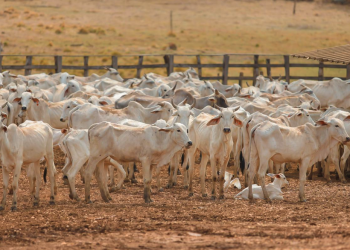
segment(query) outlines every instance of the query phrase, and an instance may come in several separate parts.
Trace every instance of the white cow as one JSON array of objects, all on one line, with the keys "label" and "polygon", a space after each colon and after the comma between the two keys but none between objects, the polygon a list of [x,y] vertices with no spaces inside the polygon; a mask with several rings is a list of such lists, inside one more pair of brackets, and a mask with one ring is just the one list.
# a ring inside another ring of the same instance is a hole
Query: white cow
[{"label": "white cow", "polygon": [[[268,195],[271,200],[283,200],[283,198],[282,187],[289,184],[289,183],[284,175],[285,174],[279,173],[281,174],[276,174],[268,173],[267,175],[272,178],[274,178],[274,181],[266,186],[266,188]],[[257,185],[258,184],[253,184],[252,186],[253,198],[256,199],[265,199],[264,196],[263,192],[262,187]],[[248,199],[249,189],[250,188],[246,188],[239,193],[234,197],[236,198],[240,197],[244,199]]]},{"label": "white cow", "polygon": [[[207,196],[205,188],[205,176],[206,166],[210,157],[213,184],[212,189],[212,199],[216,199],[216,192],[217,172],[216,163],[218,162],[220,168],[219,185],[219,198],[224,198],[223,188],[225,171],[229,160],[233,145],[232,136],[232,132],[234,124],[237,126],[242,126],[242,121],[236,118],[232,110],[228,109],[223,109],[218,116],[214,116],[203,113],[196,117],[190,125],[189,128],[189,135],[194,144],[188,151],[189,167],[188,171],[189,181],[189,195],[193,197],[193,188],[192,184],[193,180],[193,174],[195,159],[195,154],[197,150],[202,151],[202,157],[200,169],[201,185],[201,190],[203,198]],[[187,180],[184,185],[187,186]]]},{"label": "white cow", "polygon": [[299,195],[300,201],[305,201],[304,187],[306,179],[306,172],[309,167],[318,161],[325,159],[328,155],[331,149],[339,142],[346,143],[350,141],[350,137],[345,130],[343,122],[335,117],[328,120],[320,120],[316,123],[320,126],[315,126],[309,123],[294,128],[283,126],[267,121],[260,123],[253,128],[250,133],[250,152],[248,180],[249,186],[249,199],[253,201],[252,182],[257,170],[265,199],[269,202],[271,202],[265,186],[265,174],[268,168],[268,163],[270,159],[276,163],[281,164],[285,162],[292,162],[300,164],[299,171],[299,176],[300,184]]},{"label": "white cow", "polygon": [[12,82],[14,81],[12,80],[18,76],[15,75],[10,73],[10,71],[5,71],[1,73],[0,74],[0,88],[6,87],[6,86]]},{"label": "white cow", "polygon": [[170,103],[166,102],[158,103],[158,106],[150,108],[144,108],[141,104],[134,102],[130,102],[126,108],[122,109],[117,109],[106,107],[98,107],[89,103],[82,105],[74,111],[72,110],[70,113],[68,124],[70,128],[71,127],[75,129],[85,129],[89,128],[92,124],[97,123],[103,121],[107,121],[111,122],[116,123],[124,119],[131,119],[142,122],[150,124],[155,123],[159,119],[163,119],[167,121],[171,116],[173,107]]},{"label": "white cow", "polygon": [[[55,174],[56,170],[54,165],[53,142],[53,138],[51,128],[44,123],[40,122],[34,125],[26,127],[18,127],[13,124],[7,127],[2,124],[0,130],[1,154],[3,177],[3,183],[4,187],[3,192],[3,197],[0,210],[4,209],[6,201],[7,190],[9,179],[9,172],[14,170],[13,184],[12,182],[13,196],[12,210],[17,210],[17,200],[18,182],[21,170],[23,164],[34,164],[35,175],[36,179],[36,191],[34,197],[34,206],[38,205],[39,201],[40,179],[40,166],[39,162],[42,157],[46,158],[48,166],[48,172],[50,179],[51,189],[50,204],[54,204],[56,187],[55,182]],[[5,114],[1,113],[3,117]]]},{"label": "white cow", "polygon": [[85,201],[90,202],[90,183],[93,172],[96,168],[102,199],[108,203],[108,192],[103,184],[104,180],[100,178],[106,175],[100,172],[104,170],[101,165],[108,156],[120,163],[129,162],[141,162],[143,171],[144,189],[144,199],[146,203],[151,202],[150,190],[152,177],[151,170],[151,165],[155,164],[157,168],[165,165],[169,163],[174,154],[184,147],[189,147],[193,144],[188,138],[186,126],[176,123],[170,127],[162,129],[152,126],[141,128],[135,128],[123,125],[118,125],[107,122],[102,122],[93,125],[89,128],[90,156],[85,172]]}]

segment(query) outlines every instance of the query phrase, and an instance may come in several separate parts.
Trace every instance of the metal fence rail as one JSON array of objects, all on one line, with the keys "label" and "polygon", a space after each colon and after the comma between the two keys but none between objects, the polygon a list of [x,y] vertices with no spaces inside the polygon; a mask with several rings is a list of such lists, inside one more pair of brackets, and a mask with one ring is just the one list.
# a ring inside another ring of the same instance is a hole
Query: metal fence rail
[{"label": "metal fence rail", "polygon": [[[33,69],[40,70],[53,70],[57,73],[67,70],[84,70],[84,76],[88,76],[90,70],[98,70],[110,67],[117,69],[136,69],[136,77],[140,78],[142,69],[152,69],[161,68],[166,69],[168,75],[174,71],[174,68],[181,67],[190,67],[197,68],[198,72],[200,78],[206,80],[217,80],[222,81],[223,84],[227,84],[228,80],[238,80],[239,84],[242,85],[242,81],[251,80],[255,83],[255,79],[259,74],[259,68],[266,68],[267,75],[271,76],[271,72],[273,68],[284,68],[284,78],[288,82],[294,79],[327,80],[337,76],[325,77],[324,74],[324,69],[329,68],[346,69],[346,78],[350,79],[350,65],[323,64],[323,62],[315,63],[290,63],[290,55],[270,55],[262,54],[258,55],[248,54],[208,54],[203,55],[138,55],[138,63],[134,65],[120,65],[117,58],[134,56],[136,55],[116,56],[111,56],[111,60],[109,64],[97,66],[89,66],[89,59],[91,56],[65,56],[53,55],[44,57],[49,57],[54,58],[54,65],[33,65],[33,57],[43,57],[43,55],[0,55],[0,72],[7,70],[24,70],[24,75],[30,75]],[[290,70],[294,67],[318,68],[318,76],[303,76],[291,75]],[[26,61],[24,65],[3,65],[3,57],[24,56],[26,57]],[[245,76],[242,72],[237,76],[229,76],[229,68],[242,68],[242,67],[252,69],[253,74],[249,76]],[[68,65],[63,65],[63,57],[82,57],[84,62],[82,66]],[[253,56],[253,60],[252,63],[230,63],[230,56]],[[205,68],[222,68],[222,76],[202,76],[202,70]],[[165,62],[161,64],[143,64],[144,58],[146,56],[162,56]],[[222,57],[222,63],[201,63],[201,56],[218,56]],[[196,56],[196,63],[175,63],[174,61],[175,57],[183,57],[186,56]],[[264,63],[259,63],[259,56],[278,56],[282,58],[283,63],[270,63],[270,59],[266,59]]]}]

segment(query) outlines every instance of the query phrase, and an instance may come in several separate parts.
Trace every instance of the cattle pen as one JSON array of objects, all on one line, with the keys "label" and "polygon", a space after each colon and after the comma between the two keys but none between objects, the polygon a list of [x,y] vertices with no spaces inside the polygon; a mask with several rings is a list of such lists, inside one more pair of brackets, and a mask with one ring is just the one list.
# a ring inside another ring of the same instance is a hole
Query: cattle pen
[{"label": "cattle pen", "polygon": [[[24,70],[24,75],[29,75],[36,72],[58,73],[64,71],[70,71],[77,74],[87,76],[91,70],[97,71],[110,67],[117,69],[123,74],[124,71],[133,71],[124,78],[136,77],[140,78],[143,73],[147,70],[169,74],[175,71],[190,67],[197,69],[200,79],[207,80],[217,80],[226,85],[237,81],[241,86],[245,82],[249,82],[255,85],[256,77],[260,74],[277,78],[280,76],[288,83],[294,80],[300,79],[315,80],[328,80],[334,77],[339,77],[345,79],[350,79],[350,64],[338,64],[322,62],[314,63],[305,63],[305,59],[294,58],[290,55],[262,54],[207,54],[197,55],[167,54],[163,55],[159,54],[143,54],[141,55],[89,55],[91,56],[80,55],[0,55],[0,72],[6,70],[13,70],[19,73]],[[35,64],[35,58],[45,58],[51,59],[52,64],[41,64],[39,60]],[[121,64],[122,59],[133,57],[137,63],[133,64]],[[96,62],[98,58],[105,58],[102,65],[98,65]],[[214,70],[209,74],[205,71],[209,69]],[[149,60],[147,63],[147,58],[158,58],[155,60]],[[74,60],[66,60],[74,58],[76,63],[72,63]],[[13,57],[17,63],[13,64]]]}]

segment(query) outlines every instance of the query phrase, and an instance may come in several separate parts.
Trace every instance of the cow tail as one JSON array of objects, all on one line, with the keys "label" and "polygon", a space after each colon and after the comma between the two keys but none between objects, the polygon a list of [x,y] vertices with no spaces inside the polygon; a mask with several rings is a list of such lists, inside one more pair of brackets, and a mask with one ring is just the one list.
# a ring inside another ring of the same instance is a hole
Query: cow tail
[{"label": "cow tail", "polygon": [[260,123],[256,125],[252,128],[252,129],[250,133],[249,140],[249,154],[248,154],[249,156],[247,169],[249,169],[250,165],[251,157],[251,152],[253,141],[252,142],[253,136],[253,135],[256,130],[261,124]]},{"label": "cow tail", "polygon": [[47,182],[47,167],[44,168],[43,179],[46,184]]}]

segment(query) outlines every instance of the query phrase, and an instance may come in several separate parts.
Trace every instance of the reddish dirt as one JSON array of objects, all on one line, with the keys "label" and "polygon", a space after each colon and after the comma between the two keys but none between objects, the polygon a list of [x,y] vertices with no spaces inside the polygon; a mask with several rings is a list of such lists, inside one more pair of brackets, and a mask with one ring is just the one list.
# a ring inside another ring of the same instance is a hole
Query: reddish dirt
[{"label": "reddish dirt", "polygon": [[[199,192],[198,167],[194,184],[195,196],[189,199],[187,191],[182,188],[182,176],[179,176],[179,185],[172,189],[157,193],[154,185],[152,197],[154,201],[151,205],[144,204],[142,197],[143,189],[141,174],[137,174],[138,184],[125,183],[126,189],[111,194],[113,201],[106,203],[102,201],[95,180],[92,185],[92,196],[93,204],[85,204],[85,202],[73,202],[68,197],[68,188],[63,184],[61,170],[63,164],[63,156],[56,151],[56,166],[59,172],[57,201],[55,206],[49,205],[49,184],[42,185],[39,207],[33,208],[28,192],[28,181],[24,170],[21,175],[17,213],[10,210],[12,196],[8,196],[6,210],[0,213],[0,248],[27,249],[61,249],[69,247],[71,249],[161,249],[201,249],[205,248],[250,249],[301,249],[348,249],[350,242],[350,224],[349,185],[340,183],[333,178],[333,182],[328,184],[321,178],[315,177],[313,181],[308,181],[306,187],[307,203],[298,203],[298,172],[294,167],[286,174],[290,184],[284,191],[284,201],[275,201],[271,204],[267,204],[263,201],[257,201],[254,205],[244,200],[236,200],[232,197],[239,191],[232,188],[226,193],[226,199],[213,201],[209,198],[202,198]],[[79,177],[77,177],[77,188],[80,198],[84,198],[84,189]],[[167,179],[167,173],[165,168],[162,172],[162,185],[165,186]],[[210,178],[206,181],[209,192]],[[206,177],[210,177],[209,166]]]}]

